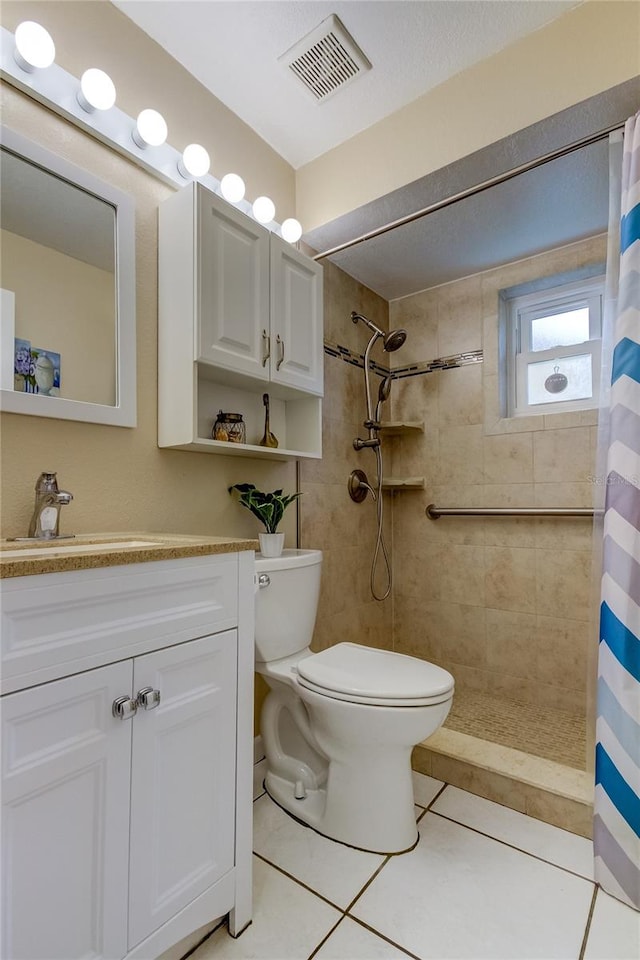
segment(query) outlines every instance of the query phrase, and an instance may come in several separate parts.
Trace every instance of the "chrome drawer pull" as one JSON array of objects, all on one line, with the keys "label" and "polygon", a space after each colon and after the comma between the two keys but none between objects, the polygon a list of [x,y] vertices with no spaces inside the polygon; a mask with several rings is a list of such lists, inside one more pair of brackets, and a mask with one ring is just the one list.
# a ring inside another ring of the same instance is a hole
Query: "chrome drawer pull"
[{"label": "chrome drawer pull", "polygon": [[267,574],[260,574],[258,577],[258,584],[259,588],[264,588],[270,585],[270,576]]},{"label": "chrome drawer pull", "polygon": [[137,704],[145,710],[150,710],[154,709],[159,705],[161,698],[160,691],[149,686],[140,689],[137,695]]},{"label": "chrome drawer pull", "polygon": [[279,345],[280,349],[280,356],[276,364],[276,370],[279,370],[285,358],[285,343],[283,339],[281,339],[279,333],[276,338],[277,345]]},{"label": "chrome drawer pull", "polygon": [[136,701],[127,696],[122,696],[114,699],[112,706],[112,714],[114,718],[124,720],[133,718],[137,711],[138,706]]}]

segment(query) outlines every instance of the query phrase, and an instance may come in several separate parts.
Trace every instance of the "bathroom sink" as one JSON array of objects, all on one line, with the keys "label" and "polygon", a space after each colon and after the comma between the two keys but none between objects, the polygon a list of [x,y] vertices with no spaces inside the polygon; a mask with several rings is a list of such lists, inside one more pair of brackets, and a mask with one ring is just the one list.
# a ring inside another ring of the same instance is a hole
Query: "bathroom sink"
[{"label": "bathroom sink", "polygon": [[160,546],[162,542],[142,539],[119,539],[119,540],[87,542],[80,543],[74,540],[64,540],[45,542],[32,545],[15,546],[7,549],[4,545],[0,549],[0,558],[21,558],[40,559],[49,557],[53,554],[60,555],[71,555],[81,553],[107,553],[132,548],[142,548]]}]

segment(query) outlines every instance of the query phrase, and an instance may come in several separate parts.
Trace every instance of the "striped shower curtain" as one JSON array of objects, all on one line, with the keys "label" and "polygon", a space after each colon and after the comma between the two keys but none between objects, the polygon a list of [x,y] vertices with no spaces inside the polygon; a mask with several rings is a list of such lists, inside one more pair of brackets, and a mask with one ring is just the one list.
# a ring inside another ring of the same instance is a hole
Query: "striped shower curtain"
[{"label": "striped shower curtain", "polygon": [[601,594],[598,672],[594,822],[595,878],[604,890],[640,910],[640,113],[626,122],[624,138],[618,295],[614,329],[608,425],[608,444]]}]

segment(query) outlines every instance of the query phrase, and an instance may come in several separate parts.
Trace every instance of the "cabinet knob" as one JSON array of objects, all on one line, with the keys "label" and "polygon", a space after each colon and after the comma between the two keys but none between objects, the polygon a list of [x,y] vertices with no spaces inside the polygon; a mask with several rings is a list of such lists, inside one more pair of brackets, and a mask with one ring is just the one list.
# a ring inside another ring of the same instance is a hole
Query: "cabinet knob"
[{"label": "cabinet knob", "polygon": [[276,340],[277,344],[280,348],[280,356],[276,364],[276,370],[279,370],[285,358],[285,343],[283,339],[282,340],[278,333]]},{"label": "cabinet knob", "polygon": [[150,710],[154,709],[159,705],[161,698],[160,691],[149,686],[139,689],[137,696],[137,705],[146,710]]},{"label": "cabinet knob", "polygon": [[270,357],[270,337],[267,333],[266,329],[263,329],[262,335],[264,347],[264,353],[262,361],[262,367],[266,366],[266,364]]},{"label": "cabinet knob", "polygon": [[258,577],[258,587],[261,589],[269,586],[271,581],[270,580],[270,576],[267,574],[260,574]]},{"label": "cabinet knob", "polygon": [[112,714],[114,718],[123,720],[130,719],[136,714],[138,706],[137,702],[126,695],[117,698],[113,701],[112,708]]}]

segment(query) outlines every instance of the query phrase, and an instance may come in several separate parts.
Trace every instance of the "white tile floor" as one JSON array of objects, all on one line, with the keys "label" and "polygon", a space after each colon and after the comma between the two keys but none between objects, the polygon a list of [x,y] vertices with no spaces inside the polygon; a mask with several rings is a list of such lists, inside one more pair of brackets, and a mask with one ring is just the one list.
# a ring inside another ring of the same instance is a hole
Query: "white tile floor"
[{"label": "white tile floor", "polygon": [[256,765],[253,924],[235,941],[222,926],[191,955],[191,960],[401,960],[411,957],[421,960],[519,960],[557,960],[638,960],[640,956],[640,915],[594,887],[591,842],[420,774],[414,774],[416,809],[421,840],[411,853],[393,857],[364,853],[326,839],[288,817],[263,791],[264,762]]}]

